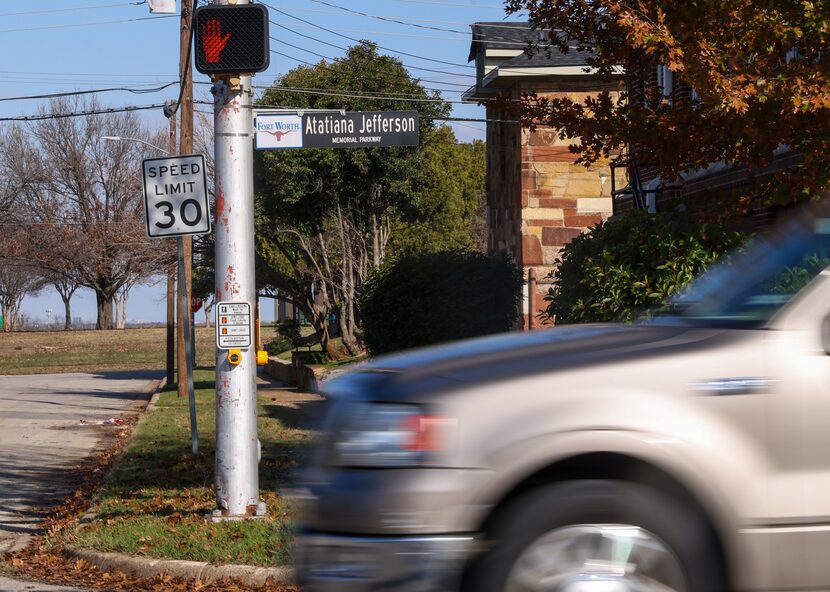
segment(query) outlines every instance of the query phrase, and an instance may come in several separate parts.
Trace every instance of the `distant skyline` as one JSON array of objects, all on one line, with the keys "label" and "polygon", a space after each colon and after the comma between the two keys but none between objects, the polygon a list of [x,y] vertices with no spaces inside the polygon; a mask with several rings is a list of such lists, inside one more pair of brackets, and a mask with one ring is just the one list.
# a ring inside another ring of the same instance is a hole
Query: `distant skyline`
[{"label": "distant skyline", "polygon": [[[47,103],[43,100],[4,100],[16,97],[90,89],[113,88],[147,89],[176,81],[179,55],[179,15],[150,15],[146,2],[91,0],[28,0],[25,4],[0,0],[0,54],[6,56],[0,71],[0,118],[33,115]],[[503,5],[496,0],[386,0],[270,0],[261,3],[270,7],[272,52],[270,68],[254,78],[256,86],[266,86],[295,66],[345,55],[342,49],[356,43],[344,37],[372,40],[383,48],[380,52],[400,58],[427,88],[440,89],[444,98],[453,102],[454,117],[484,118],[484,109],[476,105],[460,105],[460,94],[475,82],[474,67],[467,63],[471,39],[468,25],[476,21],[499,21],[505,19]],[[138,286],[132,291],[128,306],[128,317],[135,320],[162,321],[165,317],[163,284],[156,286]],[[96,94],[102,106],[148,105],[177,99],[177,84],[161,91],[143,95],[119,91]],[[46,319],[46,309],[51,307],[53,317],[63,315],[63,303],[53,289],[46,289],[38,296],[25,298],[21,311],[30,317]],[[95,319],[95,300],[93,292],[81,288],[73,298],[73,316]],[[485,138],[484,123],[460,122],[451,124],[460,142]],[[145,125],[167,129],[161,109],[139,112]],[[195,98],[209,98],[209,78],[194,72]]]}]

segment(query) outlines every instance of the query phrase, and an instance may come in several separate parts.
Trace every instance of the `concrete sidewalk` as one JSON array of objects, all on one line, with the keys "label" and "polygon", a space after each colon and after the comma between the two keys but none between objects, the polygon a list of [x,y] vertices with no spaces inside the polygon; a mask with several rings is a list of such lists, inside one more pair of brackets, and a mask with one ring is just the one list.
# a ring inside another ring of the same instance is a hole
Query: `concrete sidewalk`
[{"label": "concrete sidewalk", "polygon": [[27,581],[15,580],[0,576],[0,592],[85,592],[84,590],[77,588],[50,585]]},{"label": "concrete sidewalk", "polygon": [[102,451],[114,431],[120,429],[117,425],[107,424],[107,420],[142,411],[162,373],[140,371],[136,372],[104,372],[96,374],[73,374],[18,376],[0,376],[0,448],[3,452],[0,462],[0,552],[23,548],[51,507],[62,502],[79,484],[75,469],[94,453]]},{"label": "concrete sidewalk", "polygon": [[[47,457],[38,462],[51,462],[50,467],[43,469],[43,478],[53,471],[66,475],[71,473],[56,465],[65,464],[67,456],[55,452],[54,434],[67,433],[71,451],[82,445],[79,439],[92,435],[95,443],[90,450],[105,443],[104,437],[111,426],[95,426],[92,430],[78,429],[81,419],[91,425],[118,413],[139,411],[145,408],[151,389],[157,382],[144,380],[155,376],[140,376],[131,380],[121,375],[118,380],[107,383],[94,382],[106,377],[62,375],[63,389],[53,389],[52,377],[47,377],[44,383],[37,382],[45,377],[19,377],[34,380],[30,389],[24,387],[25,380],[4,383],[5,377],[0,377],[0,407],[4,406],[3,400],[13,399],[18,402],[15,413],[19,421],[29,412],[29,419],[53,438],[44,437],[50,444],[40,443],[37,454]],[[232,578],[247,586],[261,586],[268,581],[289,586],[295,582],[296,574],[291,566],[269,568],[241,565],[212,565],[201,562],[165,560],[86,550],[66,549],[66,556],[84,560],[104,571],[119,571],[144,578],[166,575],[178,578],[208,582]],[[292,387],[261,374],[256,381],[259,395],[280,405],[300,410],[303,424],[312,424],[321,410],[322,396]],[[86,592],[79,589],[41,584],[0,577],[0,592]],[[29,506],[17,516],[18,522],[0,512],[0,538],[5,530],[18,529],[28,533],[40,518],[38,511]],[[0,470],[0,504],[4,494],[11,499],[15,485],[31,475],[21,466],[9,475]],[[39,505],[46,506],[51,498],[42,491],[44,483],[36,482],[27,501],[39,500]],[[53,404],[53,396],[60,400],[58,415],[45,419],[37,413],[43,413],[41,406]],[[0,420],[0,446],[4,445],[3,432],[6,413]],[[19,406],[24,400],[35,406],[29,411],[23,411]],[[74,390],[67,388],[67,378],[72,376]],[[16,396],[6,391],[20,390]],[[98,397],[91,402],[89,396]]]},{"label": "concrete sidewalk", "polygon": [[[269,567],[261,567],[246,565],[215,565],[204,562],[149,558],[116,553],[77,549],[66,549],[66,555],[74,559],[81,559],[104,571],[118,571],[144,578],[150,578],[162,575],[167,575],[177,578],[207,582],[212,582],[226,578],[231,578],[248,586],[262,586],[269,580],[275,583],[290,586],[296,582],[296,574],[293,566]],[[308,429],[318,422],[324,399],[321,395],[286,385],[261,372],[257,377],[257,389],[258,395],[280,406],[299,410],[301,424]]]}]

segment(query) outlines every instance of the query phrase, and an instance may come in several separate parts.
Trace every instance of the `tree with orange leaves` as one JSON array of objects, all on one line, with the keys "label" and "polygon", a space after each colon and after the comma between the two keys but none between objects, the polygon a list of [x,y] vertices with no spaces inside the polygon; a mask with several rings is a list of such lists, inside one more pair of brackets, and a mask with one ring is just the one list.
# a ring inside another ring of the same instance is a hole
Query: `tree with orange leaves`
[{"label": "tree with orange leaves", "polygon": [[[804,156],[798,165],[775,177],[767,190],[792,199],[816,194],[830,182],[830,0],[507,0],[507,12],[527,11],[533,27],[550,30],[551,45],[562,51],[589,51],[589,62],[601,76],[608,76],[621,67],[625,69],[628,85],[620,101],[607,92],[579,104],[568,98],[523,97],[521,110],[525,125],[548,124],[560,128],[562,136],[579,139],[572,149],[586,165],[625,147],[635,147],[638,160],[657,167],[666,179],[675,179],[681,171],[720,161],[745,164],[751,169],[767,166],[783,148]],[[680,96],[667,96],[657,84],[649,82],[657,65],[666,66],[674,79],[690,92]]]}]

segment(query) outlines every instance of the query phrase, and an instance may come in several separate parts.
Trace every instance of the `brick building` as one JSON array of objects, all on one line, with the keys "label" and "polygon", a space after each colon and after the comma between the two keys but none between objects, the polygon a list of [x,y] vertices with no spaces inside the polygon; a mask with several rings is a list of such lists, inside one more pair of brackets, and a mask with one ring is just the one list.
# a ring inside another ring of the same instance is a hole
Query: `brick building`
[{"label": "brick building", "polygon": [[[573,139],[560,139],[555,129],[541,127],[532,132],[515,122],[498,105],[495,99],[518,100],[523,94],[533,92],[541,96],[567,96],[581,103],[588,96],[608,89],[612,93],[628,84],[629,100],[641,100],[654,88],[668,102],[696,100],[695,92],[664,66],[656,65],[645,80],[620,77],[610,83],[601,81],[586,64],[589,54],[572,50],[566,54],[548,46],[548,31],[532,30],[527,23],[482,22],[471,25],[473,38],[468,61],[475,61],[477,84],[466,92],[463,99],[486,106],[488,247],[491,253],[510,252],[526,274],[535,268],[538,279],[534,310],[544,309],[543,298],[549,287],[548,277],[563,246],[580,233],[600,221],[631,208],[642,208],[652,212],[681,209],[693,217],[717,218],[723,212],[734,211],[739,198],[745,200],[746,215],[731,222],[746,232],[768,227],[789,206],[771,205],[761,195],[761,182],[784,169],[798,165],[803,157],[782,146],[769,166],[755,170],[739,164],[718,162],[701,169],[685,171],[677,180],[662,179],[657,170],[638,160],[636,146],[628,146],[625,154],[587,168],[574,164],[576,157],[567,150]],[[525,327],[528,323],[529,295],[526,290],[523,308]],[[544,48],[529,53],[529,45]]]},{"label": "brick building", "polygon": [[[606,89],[617,90],[622,82],[602,83],[587,66],[585,53],[573,51],[564,54],[552,48],[527,55],[526,49],[531,42],[544,45],[548,33],[531,29],[526,23],[480,23],[472,24],[473,37],[469,61],[475,61],[477,82],[463,95],[466,101],[484,104],[487,117],[487,209],[489,233],[488,246],[491,253],[510,252],[526,274],[534,268],[539,279],[535,310],[544,309],[543,298],[549,286],[546,277],[551,271],[562,248],[575,236],[612,214],[610,162],[599,162],[588,168],[575,164],[576,157],[568,149],[571,139],[560,139],[555,129],[539,127],[533,132],[512,121],[492,100],[499,98],[518,99],[523,93],[530,92],[553,97],[567,96],[581,102],[586,97]],[[524,310],[527,325],[528,295],[526,291]],[[625,170],[617,169],[618,178],[622,178]]]},{"label": "brick building", "polygon": [[[614,214],[633,208],[644,208],[651,212],[681,209],[693,217],[717,219],[727,212],[736,212],[736,204],[742,203],[745,213],[729,220],[731,224],[746,231],[760,230],[772,224],[778,216],[790,206],[771,204],[763,197],[762,184],[785,169],[797,166],[802,162],[804,156],[781,145],[776,151],[771,163],[765,167],[750,168],[742,164],[721,162],[714,162],[703,168],[683,171],[677,179],[662,179],[657,169],[637,158],[638,146],[627,146],[626,157],[618,160],[611,166],[624,171],[627,182],[624,187],[616,184],[612,191],[614,199]],[[654,90],[667,104],[681,108],[689,108],[690,101],[697,100],[696,92],[664,65],[656,65],[648,70],[649,74],[645,79],[630,78],[627,82],[630,101],[645,101],[646,94]]]}]

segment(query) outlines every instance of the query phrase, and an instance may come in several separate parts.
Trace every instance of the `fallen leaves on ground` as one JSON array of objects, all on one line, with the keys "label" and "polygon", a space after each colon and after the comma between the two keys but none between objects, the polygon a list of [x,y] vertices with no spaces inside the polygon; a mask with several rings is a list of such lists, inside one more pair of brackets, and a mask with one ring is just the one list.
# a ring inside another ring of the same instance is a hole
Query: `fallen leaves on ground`
[{"label": "fallen leaves on ground", "polygon": [[49,509],[47,518],[41,525],[44,534],[34,538],[27,548],[15,553],[5,553],[0,559],[18,575],[57,585],[65,585],[103,591],[124,592],[298,592],[298,588],[272,582],[262,586],[246,586],[232,580],[226,579],[209,582],[184,580],[165,575],[151,578],[143,578],[116,571],[104,571],[83,560],[66,557],[59,536],[64,529],[75,525],[91,505],[94,492],[98,489],[108,470],[123,451],[137,418],[131,417],[127,423],[131,429],[114,432],[110,447],[78,467],[80,486],[58,506]]},{"label": "fallen leaves on ground", "polygon": [[262,586],[246,586],[229,579],[208,582],[184,580],[165,575],[148,578],[142,578],[116,571],[102,571],[84,560],[69,558],[63,555],[62,549],[56,547],[45,551],[30,547],[16,554],[6,556],[6,560],[18,573],[37,580],[59,585],[68,585],[96,590],[103,590],[117,592],[299,592],[297,587],[274,583],[269,583]]}]

